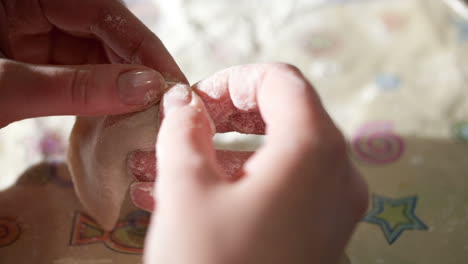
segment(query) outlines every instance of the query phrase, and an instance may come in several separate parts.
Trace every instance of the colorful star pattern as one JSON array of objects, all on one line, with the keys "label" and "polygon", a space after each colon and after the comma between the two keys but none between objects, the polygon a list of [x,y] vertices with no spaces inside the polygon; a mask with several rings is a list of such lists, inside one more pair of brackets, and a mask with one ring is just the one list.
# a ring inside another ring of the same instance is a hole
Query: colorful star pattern
[{"label": "colorful star pattern", "polygon": [[379,225],[383,232],[389,244],[393,244],[401,235],[404,231],[411,230],[427,230],[428,228],[415,214],[418,197],[414,196],[397,199],[388,198],[374,194],[373,197],[373,203],[372,208],[363,221],[374,224]]}]

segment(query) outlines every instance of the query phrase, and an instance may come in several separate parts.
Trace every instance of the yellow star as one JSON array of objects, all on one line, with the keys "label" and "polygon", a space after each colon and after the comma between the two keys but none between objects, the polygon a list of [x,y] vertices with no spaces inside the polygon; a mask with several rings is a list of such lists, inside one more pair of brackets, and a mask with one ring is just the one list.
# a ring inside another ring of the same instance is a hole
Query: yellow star
[{"label": "yellow star", "polygon": [[379,225],[385,236],[389,244],[393,244],[405,230],[427,230],[428,228],[415,214],[417,200],[417,196],[414,196],[397,199],[388,198],[374,194],[373,197],[373,205],[371,209],[363,220],[369,223]]},{"label": "yellow star", "polygon": [[406,212],[407,208],[405,204],[396,205],[390,204],[386,204],[385,203],[383,212],[382,212],[375,217],[385,220],[386,220],[389,225],[390,225],[391,229],[395,229],[398,225],[403,224],[411,224],[412,220],[406,215]]}]

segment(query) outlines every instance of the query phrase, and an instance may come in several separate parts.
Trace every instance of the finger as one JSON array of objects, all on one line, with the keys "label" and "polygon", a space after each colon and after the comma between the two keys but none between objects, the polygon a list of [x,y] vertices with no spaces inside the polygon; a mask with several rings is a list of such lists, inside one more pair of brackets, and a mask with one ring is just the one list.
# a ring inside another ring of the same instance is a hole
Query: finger
[{"label": "finger", "polygon": [[[130,186],[130,196],[135,206],[152,213],[155,209],[154,182],[156,179],[157,172],[155,167],[156,163],[155,151],[138,151],[130,154],[127,160],[128,167],[132,175],[137,181]],[[254,152],[221,150],[216,150],[216,158],[219,166],[226,176],[227,180],[235,180],[243,176],[243,172],[242,166],[246,162]]]},{"label": "finger", "polygon": [[[275,126],[288,131],[289,122],[299,127],[307,124],[307,120],[300,120],[304,117],[310,118],[314,115],[322,116],[324,112],[319,99],[312,88],[299,71],[292,66],[281,64],[259,64],[233,67],[215,74],[193,86],[205,103],[208,110],[215,123],[218,132],[236,131],[243,133],[265,134],[265,121],[269,121],[268,126]],[[263,108],[258,107],[261,100],[263,104]],[[310,133],[306,131],[302,134]]]},{"label": "finger", "polygon": [[7,57],[24,62],[42,64],[48,62],[50,40],[48,34],[52,26],[43,15],[41,11],[40,1],[29,1],[1,1],[4,11],[4,16],[0,15],[4,23],[0,23],[0,27],[5,26],[4,34],[0,34],[0,41]]},{"label": "finger", "polygon": [[81,38],[73,36],[55,29],[50,34],[51,44],[49,60],[49,64],[68,65],[95,64],[107,64],[110,62],[105,50],[100,42],[93,38]]},{"label": "finger", "polygon": [[[51,23],[62,30],[69,32],[73,32],[77,34],[94,35],[117,54],[128,62],[134,64],[141,64],[153,68],[162,73],[165,78],[172,81],[188,82],[180,70],[176,63],[159,38],[155,35],[124,6],[120,1],[110,0],[93,0],[73,1],[51,0],[41,0],[42,7],[44,14]],[[69,12],[69,10],[81,10],[78,12]]]},{"label": "finger", "polygon": [[204,102],[208,111],[214,122],[217,132],[221,133],[233,131],[249,134],[265,134],[265,124],[258,109],[257,96],[258,83],[264,70],[262,65],[250,65],[248,66],[240,66],[231,68],[217,73],[193,86]]},{"label": "finger", "polygon": [[157,170],[158,171],[157,192],[159,201],[163,207],[165,203],[160,199],[170,199],[172,204],[177,200],[192,200],[190,199],[185,199],[189,196],[200,195],[204,189],[216,181],[218,177],[215,159],[215,152],[213,147],[212,138],[214,131],[211,121],[201,100],[195,93],[191,92],[189,87],[184,85],[176,85],[165,94],[162,103],[162,109],[164,117],[157,140],[156,149],[158,157]]},{"label": "finger", "polygon": [[[139,182],[155,182],[157,174],[156,165],[157,160],[156,159],[155,151],[136,151],[128,155],[127,162],[127,166],[133,178]],[[236,179],[242,176],[242,166],[254,152],[244,151],[216,150],[216,159],[218,164],[222,171],[224,171],[227,179]]]},{"label": "finger", "polygon": [[113,50],[106,46],[104,46],[105,54],[106,52],[107,57],[111,63],[121,64],[125,64],[126,62],[125,60],[121,58],[118,54],[113,51]]},{"label": "finger", "polygon": [[159,73],[146,67],[133,65],[91,65],[58,67],[52,66],[38,66],[0,59],[0,89],[2,96],[0,100],[0,112],[14,121],[26,118],[53,115],[104,115],[117,114],[141,110],[158,101],[165,87],[165,81]]},{"label": "finger", "polygon": [[[304,156],[310,159],[310,155],[304,155],[304,152],[319,144],[322,137],[326,134],[332,132],[336,134],[336,129],[320,102],[319,98],[310,84],[296,68],[283,64],[260,64],[234,67],[219,73],[195,85],[194,88],[204,100],[217,128],[227,128],[229,122],[233,123],[228,129],[244,133],[267,133],[264,146],[259,154],[255,156],[256,161],[251,160],[247,163],[260,170],[266,168],[273,173],[279,175],[289,167],[302,162]],[[248,119],[250,115],[257,115],[257,119]],[[261,166],[257,165],[261,159]]]},{"label": "finger", "polygon": [[154,187],[154,183],[150,182],[137,182],[130,185],[130,196],[135,206],[139,208],[149,212],[153,212],[155,210]]},{"label": "finger", "polygon": [[309,175],[312,168],[316,171],[322,171],[324,167],[330,164],[330,160],[335,161],[333,166],[342,167],[342,161],[346,161],[346,151],[344,141],[342,136],[323,107],[318,96],[311,85],[298,69],[288,65],[280,64],[265,69],[259,83],[257,96],[259,108],[267,126],[267,133],[264,146],[260,148],[256,155],[244,165],[246,171],[255,175],[268,175],[268,177],[258,178],[252,181],[260,181],[259,185],[269,188],[268,183],[282,188],[289,186],[306,186],[320,177],[313,177],[322,174]]},{"label": "finger", "polygon": [[[137,182],[133,183],[130,188],[130,195],[134,205],[141,209],[145,210],[149,212],[153,212],[155,207],[154,194],[154,187],[153,183],[156,179],[157,172],[155,167],[156,161],[155,151],[138,151],[130,154],[127,160],[127,164],[131,174]],[[216,150],[216,157],[219,167],[225,174],[227,180],[235,180],[243,176],[243,172],[242,165],[246,162],[254,152],[240,151]]]},{"label": "finger", "polygon": [[243,166],[246,161],[253,155],[253,152],[245,151],[240,151],[220,150],[216,150],[216,156],[219,166],[224,173],[227,179],[232,181],[241,178],[244,174]]}]

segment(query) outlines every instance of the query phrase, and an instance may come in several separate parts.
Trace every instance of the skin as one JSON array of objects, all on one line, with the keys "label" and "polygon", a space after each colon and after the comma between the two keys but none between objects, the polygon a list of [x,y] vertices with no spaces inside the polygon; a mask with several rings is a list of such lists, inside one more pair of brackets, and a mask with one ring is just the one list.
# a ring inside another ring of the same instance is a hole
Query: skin
[{"label": "skin", "polygon": [[[288,65],[275,64],[271,65],[252,65],[237,67],[221,72],[208,79],[197,84],[191,89],[187,86],[174,87],[165,94],[162,103],[163,119],[156,144],[158,180],[152,191],[148,192],[149,184],[139,195],[154,194],[156,206],[146,243],[145,263],[192,263],[196,264],[239,263],[338,263],[340,258],[356,224],[361,218],[367,208],[367,186],[348,158],[344,139],[322,106],[312,87],[297,69]],[[225,131],[252,132],[266,135],[265,144],[245,163],[237,177],[230,177],[217,160],[217,155],[212,143],[212,136],[218,128]],[[260,114],[266,126],[237,125],[227,126],[224,119],[228,117],[220,112],[249,116]]]},{"label": "skin", "polygon": [[154,87],[155,94],[150,101],[134,104],[124,103],[118,93],[118,77],[124,73],[134,71],[148,71],[153,74],[155,83],[166,80],[186,82],[186,79],[169,53],[160,40],[133,15],[119,0],[86,0],[82,1],[44,0],[1,0],[0,5],[0,50],[7,59],[0,59],[0,113],[0,128],[12,122],[31,117],[54,115],[103,115],[127,113],[142,110],[160,99],[164,85]]},{"label": "skin", "polygon": [[[158,183],[154,192],[158,208],[152,219],[144,257],[146,263],[204,263],[337,263],[356,224],[366,209],[367,191],[365,184],[348,159],[342,135],[333,124],[310,85],[298,70],[288,65],[256,65],[240,69],[228,70],[215,76],[217,82],[201,82],[193,87],[196,93],[184,85],[177,85],[178,89],[186,89],[185,98],[173,89],[166,94],[162,105],[164,117],[156,146],[158,157]],[[98,116],[141,111],[159,100],[165,85],[154,85],[155,95],[144,101],[146,94],[141,94],[140,103],[127,103],[121,95],[119,77],[128,72],[151,72],[154,84],[163,80],[186,83],[186,79],[160,40],[152,33],[117,0],[85,0],[81,1],[45,0],[1,0],[0,5],[0,49],[7,59],[0,59],[0,128],[19,120],[33,117],[55,115],[89,115]],[[211,137],[216,130],[224,132],[231,130],[248,133],[266,134],[266,144],[245,163],[238,177],[227,177],[217,164]],[[254,120],[255,126],[243,126],[234,119],[224,119],[215,113],[217,102],[245,121]]]}]

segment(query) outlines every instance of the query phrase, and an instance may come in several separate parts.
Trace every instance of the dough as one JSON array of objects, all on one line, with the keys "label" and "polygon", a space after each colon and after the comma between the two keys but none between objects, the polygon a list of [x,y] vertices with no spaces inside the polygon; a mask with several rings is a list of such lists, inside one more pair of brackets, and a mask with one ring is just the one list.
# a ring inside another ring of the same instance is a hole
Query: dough
[{"label": "dough", "polygon": [[[142,161],[132,154],[136,151],[154,151],[155,144],[159,123],[159,105],[155,105],[145,111],[131,114],[103,117],[78,117],[71,134],[68,158],[68,163],[77,195],[89,215],[95,219],[102,227],[109,230],[113,228],[119,216],[121,205],[126,195],[130,184],[134,181],[146,182],[154,180],[147,176],[150,163],[148,159],[145,165],[132,166]],[[253,103],[249,101],[252,94],[247,92],[256,81],[264,66],[260,65],[245,65],[231,68],[217,73],[198,83],[192,87],[204,102],[209,113],[215,124],[217,133],[234,132],[262,135],[265,131],[265,125],[260,114]],[[250,156],[252,152],[234,151],[217,151],[218,163],[228,178],[240,177],[242,165]],[[131,190],[134,202],[138,202],[144,200]],[[245,86],[245,75],[254,78],[248,80],[249,86]],[[238,88],[227,89],[231,85]],[[127,157],[131,161],[127,167]],[[136,171],[134,177],[130,170]],[[143,206],[147,209],[153,206]],[[145,204],[149,204],[147,198]],[[242,89],[238,87],[247,87]]]},{"label": "dough", "polygon": [[134,180],[127,168],[127,156],[137,150],[154,150],[159,123],[159,103],[142,112],[130,114],[101,117],[78,117],[71,134],[68,155],[68,163],[77,195],[87,212],[91,216],[106,230],[111,230],[117,221],[122,203],[127,193],[129,184]]}]

